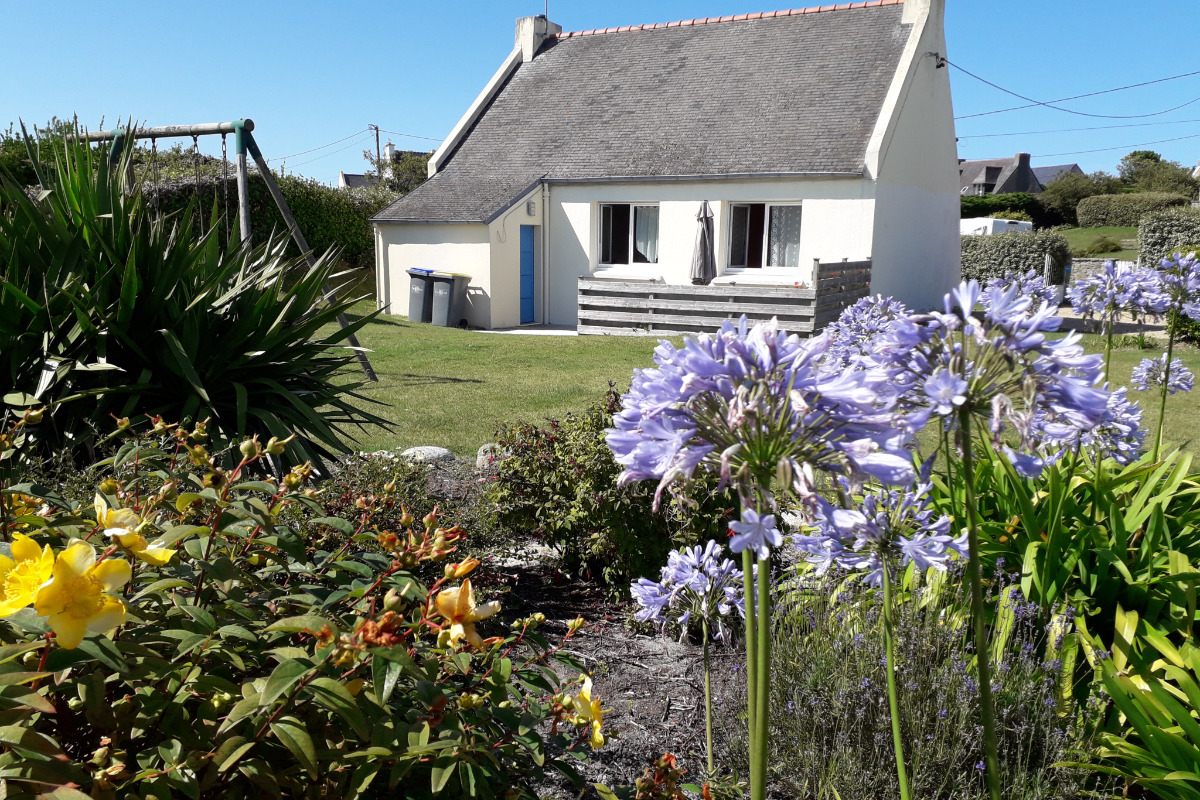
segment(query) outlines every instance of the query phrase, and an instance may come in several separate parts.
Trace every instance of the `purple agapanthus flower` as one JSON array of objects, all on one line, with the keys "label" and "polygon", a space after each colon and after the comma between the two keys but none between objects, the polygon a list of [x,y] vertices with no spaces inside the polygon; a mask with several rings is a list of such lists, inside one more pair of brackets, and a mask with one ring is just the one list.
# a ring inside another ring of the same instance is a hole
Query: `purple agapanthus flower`
[{"label": "purple agapanthus flower", "polygon": [[918,569],[944,569],[954,554],[966,557],[968,550],[966,533],[956,537],[950,535],[950,517],[937,514],[931,504],[928,483],[911,490],[882,489],[864,494],[857,508],[848,509],[836,508],[823,500],[819,505],[813,534],[796,537],[797,546],[809,562],[817,565],[819,574],[834,566],[853,571],[865,571],[866,582],[879,587],[885,566],[914,564]]},{"label": "purple agapanthus flower", "polygon": [[941,369],[925,381],[924,391],[936,415],[946,416],[955,412],[966,400],[967,382],[947,369]]},{"label": "purple agapanthus flower", "polygon": [[822,361],[823,368],[832,371],[869,366],[876,342],[895,320],[907,316],[910,312],[904,304],[890,297],[876,295],[862,298],[842,311],[838,318],[826,327],[826,332],[830,338],[830,343]]},{"label": "purple agapanthus flower", "polygon": [[1162,289],[1168,300],[1168,310],[1185,314],[1191,318],[1200,320],[1200,261],[1195,253],[1185,254],[1176,251],[1170,258],[1162,260],[1159,265],[1158,274]]},{"label": "purple agapanthus flower", "polygon": [[[998,451],[1005,445],[1004,434],[1010,430],[1016,432],[1019,445],[1004,451],[1023,473],[1036,473],[1042,458],[1034,452],[1033,421],[1039,416],[1050,424],[1068,426],[1079,433],[1091,430],[1105,418],[1109,393],[1099,387],[1103,357],[1084,354],[1077,332],[1051,340],[1061,321],[1047,303],[1034,308],[1031,299],[1020,295],[1018,285],[981,290],[976,281],[965,281],[945,298],[944,312],[913,316],[892,325],[876,352],[881,366],[889,370],[904,402],[923,405],[932,412],[946,407],[939,396],[932,396],[926,389],[927,382],[949,372],[965,382],[965,400],[956,408],[986,422]],[[955,413],[946,419],[949,426],[957,424]],[[974,310],[982,299],[983,313]]]},{"label": "purple agapanthus flower", "polygon": [[730,541],[730,549],[736,553],[749,549],[764,560],[769,556],[771,547],[778,547],[782,542],[782,536],[776,525],[775,515],[769,514],[760,514],[753,509],[743,509],[741,516],[741,521],[729,523],[730,530],[734,533]]},{"label": "purple agapanthus flower", "polygon": [[1076,283],[1069,289],[1067,295],[1075,312],[1088,319],[1094,318],[1099,320],[1103,331],[1108,333],[1123,314],[1129,314],[1134,321],[1142,321],[1149,317],[1156,317],[1167,311],[1169,300],[1163,289],[1158,273],[1153,269],[1119,265],[1114,260],[1105,261],[1103,269]]},{"label": "purple agapanthus flower", "polygon": [[1192,391],[1194,384],[1194,376],[1179,358],[1172,358],[1168,378],[1167,355],[1164,353],[1157,359],[1145,358],[1133,371],[1131,383],[1134,388],[1140,391],[1147,391],[1154,387],[1162,387],[1165,379],[1169,394]]},{"label": "purple agapanthus flower", "polygon": [[[1019,294],[1031,298],[1036,305],[1054,302],[1056,293],[1054,288],[1046,285],[1044,280],[1037,270],[1030,270],[1025,273],[1016,273],[991,280],[987,285],[988,290],[997,289],[1002,291],[1007,289],[1011,286],[1015,286]],[[984,294],[984,303],[989,295]]]},{"label": "purple agapanthus flower", "polygon": [[912,435],[912,428],[897,424],[893,409],[895,395],[888,372],[875,368],[837,373],[824,372],[819,365],[831,342],[827,334],[805,341],[780,329],[774,320],[749,327],[744,317],[737,323],[725,322],[717,333],[686,338],[682,349],[663,340],[655,350],[656,368],[637,371],[606,438],[617,462],[623,466],[620,483],[654,478],[660,481],[656,501],[663,490],[691,477],[698,466],[720,473],[723,482],[734,485],[744,500],[764,490],[762,475],[782,476],[805,501],[815,496],[812,469],[869,475],[890,484],[912,482],[912,459],[905,447]]},{"label": "purple agapanthus flower", "polygon": [[636,620],[678,624],[686,634],[686,624],[693,619],[705,619],[715,631],[714,639],[725,640],[729,637],[722,618],[735,612],[744,617],[745,611],[742,596],[742,573],[731,559],[722,558],[723,548],[714,541],[709,541],[706,545],[683,548],[669,552],[667,565],[661,569],[661,579],[658,583],[643,577],[631,584],[631,593],[640,608],[635,614]]},{"label": "purple agapanthus flower", "polygon": [[1049,423],[1041,413],[1035,417],[1033,438],[1038,444],[1038,451],[1046,461],[1056,461],[1063,453],[1081,448],[1090,450],[1097,460],[1111,458],[1123,465],[1134,463],[1143,454],[1146,431],[1142,426],[1143,412],[1137,402],[1129,399],[1127,389],[1121,386],[1109,394],[1104,418],[1093,429],[1082,431],[1070,425]]}]

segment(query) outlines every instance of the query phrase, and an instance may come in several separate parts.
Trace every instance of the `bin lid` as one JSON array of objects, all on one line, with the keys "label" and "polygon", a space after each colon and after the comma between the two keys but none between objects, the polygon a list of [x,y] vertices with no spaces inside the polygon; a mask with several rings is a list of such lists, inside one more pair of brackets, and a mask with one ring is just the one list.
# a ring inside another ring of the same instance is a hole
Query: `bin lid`
[{"label": "bin lid", "polygon": [[431,271],[428,273],[432,278],[453,279],[459,278],[469,280],[472,276],[466,274],[437,271]]},{"label": "bin lid", "polygon": [[406,270],[408,274],[413,275],[420,275],[427,276],[433,274],[434,270],[430,269],[418,268],[410,268]]}]

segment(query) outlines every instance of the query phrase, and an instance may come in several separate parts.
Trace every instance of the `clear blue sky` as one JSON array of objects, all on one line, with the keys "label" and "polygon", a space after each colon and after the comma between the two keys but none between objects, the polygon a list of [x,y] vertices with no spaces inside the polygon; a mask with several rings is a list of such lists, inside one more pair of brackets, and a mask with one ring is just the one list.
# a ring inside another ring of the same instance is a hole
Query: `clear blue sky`
[{"label": "clear blue sky", "polygon": [[[363,171],[362,148],[375,146],[366,125],[430,139],[384,134],[403,149],[428,149],[445,136],[512,47],[514,18],[542,13],[544,0],[510,0],[421,2],[212,0],[162,3],[0,0],[0,124],[21,119],[34,123],[75,114],[91,129],[130,115],[150,126],[254,118],[259,143],[274,165],[287,155],[286,169],[333,182],[339,171]],[[1196,49],[1200,11],[1195,0],[948,0],[947,32],[950,61],[1020,94],[1044,101],[1200,70]],[[960,158],[987,158],[1031,151],[1034,165],[1078,162],[1086,170],[1113,169],[1117,160],[1136,145],[1193,166],[1200,157],[1200,75],[1063,104],[1076,111],[1109,115],[1145,115],[1197,100],[1171,113],[1136,119],[1102,119],[1036,108],[958,121]],[[819,4],[762,0],[662,0],[658,2],[550,0],[550,18],[570,30],[742,13]],[[951,69],[956,115],[966,115],[1019,105],[1023,102]],[[1050,133],[1043,131],[1115,125],[1130,127]],[[317,152],[293,155],[348,137]],[[214,153],[215,138],[202,148]]]}]

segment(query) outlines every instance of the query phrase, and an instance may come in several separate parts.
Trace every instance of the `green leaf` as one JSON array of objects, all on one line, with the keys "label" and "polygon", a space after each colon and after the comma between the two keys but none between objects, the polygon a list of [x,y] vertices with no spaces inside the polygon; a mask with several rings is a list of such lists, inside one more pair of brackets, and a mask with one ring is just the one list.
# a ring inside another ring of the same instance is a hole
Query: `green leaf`
[{"label": "green leaf", "polygon": [[348,535],[353,535],[357,529],[355,525],[343,519],[336,517],[325,516],[311,520],[311,524],[316,525],[322,525],[333,528]]},{"label": "green leaf", "polygon": [[212,402],[207,392],[203,386],[201,380],[185,350],[174,331],[165,328],[158,331],[166,342],[168,353],[173,357],[175,364],[179,371],[201,398],[211,407]]},{"label": "green leaf", "polygon": [[62,756],[62,751],[53,740],[46,736],[20,725],[0,726],[0,742],[28,756],[42,756],[56,758]]},{"label": "green leaf", "polygon": [[435,760],[431,768],[431,790],[434,795],[439,794],[446,786],[458,766],[458,761],[447,757],[442,757]]},{"label": "green leaf", "polygon": [[301,632],[306,631],[318,633],[327,625],[336,632],[336,627],[326,618],[316,615],[301,615],[282,619],[266,627],[265,631]]},{"label": "green leaf", "polygon": [[271,724],[270,729],[306,769],[312,778],[316,778],[318,774],[318,768],[315,750],[313,743],[308,733],[303,726],[295,722],[281,720]]},{"label": "green leaf", "polygon": [[343,684],[331,678],[325,677],[319,677],[310,682],[309,687],[318,703],[333,711],[348,722],[361,739],[370,740],[370,733],[363,715],[355,698]]},{"label": "green leaf", "polygon": [[395,688],[402,671],[402,665],[397,662],[376,656],[372,660],[372,671],[375,690],[380,705],[386,705]]},{"label": "green leaf", "polygon": [[288,659],[281,662],[274,670],[268,679],[260,698],[260,703],[264,706],[270,705],[293,686],[299,680],[313,668],[311,664],[303,661],[292,659]]},{"label": "green leaf", "polygon": [[224,772],[233,767],[255,746],[256,742],[239,736],[233,736],[221,743],[214,756],[213,763],[217,764],[218,772]]}]

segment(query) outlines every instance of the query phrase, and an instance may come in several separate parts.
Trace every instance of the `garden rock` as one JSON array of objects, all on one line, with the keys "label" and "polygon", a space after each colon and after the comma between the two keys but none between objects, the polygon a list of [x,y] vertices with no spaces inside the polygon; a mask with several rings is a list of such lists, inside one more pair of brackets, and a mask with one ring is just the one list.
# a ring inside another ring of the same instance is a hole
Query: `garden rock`
[{"label": "garden rock", "polygon": [[435,446],[418,446],[409,448],[400,453],[400,457],[418,463],[432,463],[444,461],[452,461],[454,458],[453,453],[447,448]]},{"label": "garden rock", "polygon": [[484,469],[489,467],[494,461],[505,457],[505,453],[498,443],[488,443],[481,446],[477,452],[476,465],[476,469]]}]

